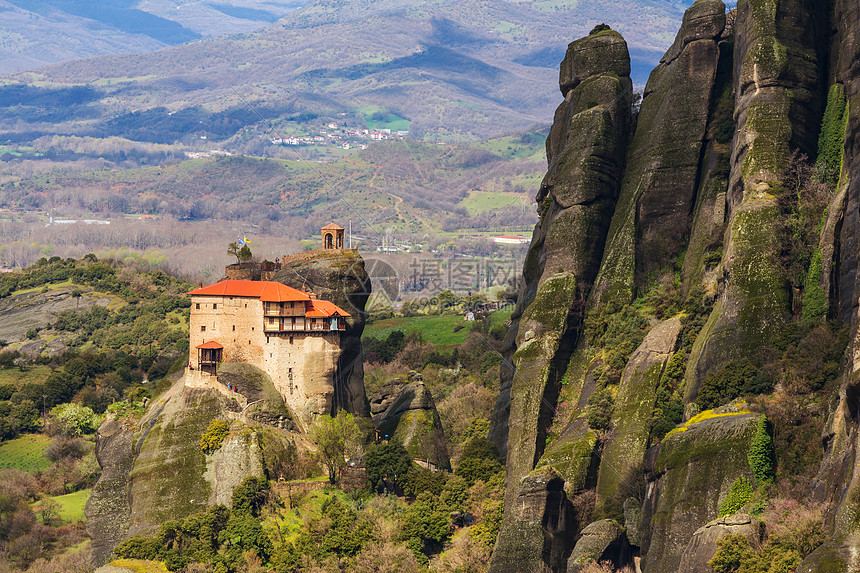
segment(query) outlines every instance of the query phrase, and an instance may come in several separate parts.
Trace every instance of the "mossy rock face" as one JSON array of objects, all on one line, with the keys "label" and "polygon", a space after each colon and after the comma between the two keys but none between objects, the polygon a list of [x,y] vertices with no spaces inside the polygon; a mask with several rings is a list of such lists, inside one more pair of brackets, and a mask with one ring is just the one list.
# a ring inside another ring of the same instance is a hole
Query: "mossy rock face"
[{"label": "mossy rock face", "polygon": [[108,420],[98,429],[96,444],[96,453],[102,472],[85,507],[87,533],[93,542],[89,560],[91,565],[98,567],[104,564],[110,559],[113,550],[124,538],[129,525],[130,509],[130,500],[128,494],[128,474],[131,469],[134,458],[133,451],[133,433],[117,420]]},{"label": "mossy rock face", "polygon": [[249,404],[263,400],[259,405],[271,414],[280,415],[288,415],[289,411],[282,397],[267,374],[258,368],[246,363],[223,362],[218,366],[218,381],[225,386],[228,382],[239,389],[239,393],[245,396]]},{"label": "mossy rock face", "polygon": [[831,538],[808,555],[795,570],[796,573],[847,573],[855,570],[858,564],[856,556],[860,547],[860,541],[854,535],[846,539]]},{"label": "mossy rock face", "polygon": [[725,29],[726,19],[725,15],[726,7],[722,0],[697,0],[684,14],[681,28],[673,44],[662,58],[660,63],[669,64],[679,57],[688,44],[698,40],[709,40],[719,37]]},{"label": "mossy rock face", "polygon": [[560,89],[565,96],[582,82],[592,76],[613,74],[623,77],[629,77],[631,69],[627,43],[619,33],[611,30],[607,30],[598,34],[583,37],[569,44],[566,55],[560,66],[559,85]]},{"label": "mossy rock face", "polygon": [[684,403],[695,402],[706,373],[724,366],[728,363],[746,358],[755,363],[769,347],[771,339],[788,318],[788,300],[784,278],[779,267],[778,257],[779,249],[778,239],[774,230],[779,223],[781,212],[775,200],[764,192],[759,197],[750,199],[739,207],[731,224],[731,240],[728,252],[724,256],[724,263],[729,276],[723,295],[696,341],[687,369]]},{"label": "mossy rock face", "polygon": [[702,144],[705,135],[719,59],[718,40],[725,26],[725,5],[719,0],[697,3],[689,9],[673,46],[650,76],[642,103],[635,135],[629,146],[626,167],[616,210],[612,220],[601,269],[595,284],[599,296],[591,296],[589,308],[611,301],[624,305],[632,299],[638,274],[641,278],[664,266],[684,242],[690,227],[690,214],[694,203]]},{"label": "mossy rock face", "polygon": [[652,416],[659,382],[666,365],[673,355],[682,326],[679,318],[672,318],[657,325],[648,334],[629,360],[623,372],[614,407],[609,435],[603,449],[597,485],[598,507],[605,513],[621,514],[622,507],[609,508],[607,504],[613,498],[629,472],[637,470],[644,460],[650,432],[649,422]]},{"label": "mossy rock face", "polygon": [[212,422],[222,411],[222,400],[227,400],[215,391],[181,388],[169,398],[163,407],[150,414],[141,421],[142,431],[136,436],[135,461],[129,476],[129,489],[132,502],[129,536],[147,534],[164,522],[205,510],[208,506],[212,492],[211,484],[205,479],[206,457],[200,447],[200,437]]},{"label": "mossy rock face", "polygon": [[547,449],[541,458],[536,469],[552,468],[557,474],[565,480],[567,492],[577,493],[587,488],[596,468],[596,463],[599,459],[597,449],[597,433],[587,428],[587,424],[581,424],[577,435],[565,436],[556,439]]},{"label": "mossy rock face", "polygon": [[157,401],[141,421],[141,430],[135,434],[135,460],[128,477],[131,502],[130,536],[145,534],[164,522],[204,510],[215,503],[227,503],[233,487],[250,475],[263,475],[261,451],[255,435],[241,423],[231,423],[231,434],[222,446],[223,452],[206,456],[200,448],[200,437],[214,419],[230,419],[233,407],[228,398],[214,391],[184,388],[181,381],[165,399]]},{"label": "mossy rock face", "polygon": [[717,517],[720,503],[728,493],[732,482],[740,477],[753,478],[746,457],[761,415],[742,412],[732,415],[724,415],[689,424],[685,430],[671,433],[649,455],[651,462],[650,472],[654,477],[644,504],[642,522],[645,529],[642,546],[645,573],[659,573],[678,570],[682,555],[695,531]]},{"label": "mossy rock face", "polygon": [[[442,424],[431,393],[422,382],[413,382],[402,387],[397,395],[384,412],[375,417],[376,428],[385,439],[397,441],[402,444],[413,458],[422,458],[427,456],[426,447],[422,448],[422,442],[433,430],[441,430]],[[450,469],[450,461],[446,452],[441,452],[436,448],[435,454],[442,458],[433,460],[443,468]]]},{"label": "mossy rock face", "polygon": [[582,531],[580,537],[572,551],[567,564],[567,573],[578,573],[585,570],[590,564],[611,562],[614,568],[620,568],[629,565],[632,561],[632,550],[623,527],[616,520],[605,519],[588,524]]},{"label": "mossy rock face", "polygon": [[736,90],[736,110],[737,130],[734,143],[735,154],[731,179],[730,204],[737,205],[763,181],[778,180],[792,151],[797,150],[815,156],[822,108],[823,72],[824,64],[821,47],[826,44],[826,10],[820,1],[810,0],[742,0],[737,4],[735,61],[739,68]]},{"label": "mossy rock face", "polygon": [[[575,277],[566,273],[551,276],[542,283],[534,300],[525,311],[519,323],[518,349],[513,356],[515,371],[512,385],[508,441],[506,502],[512,503],[519,480],[534,468],[543,450],[546,432],[551,421],[546,419],[547,409],[553,407],[558,396],[561,374],[559,370],[567,365],[567,356],[558,356],[559,352],[565,355],[562,338],[567,334],[569,311],[579,296]],[[563,364],[557,363],[563,358]]]},{"label": "mossy rock face", "polygon": [[207,456],[201,449],[201,437],[214,419],[234,419],[238,408],[232,400],[215,391],[185,387],[180,379],[174,386],[153,401],[134,431],[115,420],[110,420],[100,427],[97,443],[97,453],[103,472],[87,504],[88,530],[95,541],[92,562],[96,566],[105,563],[116,545],[127,537],[149,534],[163,523],[205,510],[216,503],[230,504],[233,488],[250,475],[263,475],[263,460],[256,434],[241,422],[232,422],[229,435],[219,450]]},{"label": "mossy rock face", "polygon": [[[590,290],[599,267],[608,226],[618,193],[631,120],[632,82],[629,76],[630,66],[626,43],[617,32],[607,31],[571,43],[561,71],[561,84],[565,99],[557,109],[547,142],[548,171],[537,196],[540,216],[523,269],[524,281],[502,354],[517,366],[512,368],[503,360],[499,397],[494,413],[490,435],[502,454],[507,452],[509,442],[516,442],[518,450],[526,442],[531,442],[523,453],[517,452],[513,467],[516,481],[533,468],[537,460],[538,425],[548,425],[548,420],[530,422],[510,435],[511,408],[516,409],[515,417],[530,411],[543,400],[554,402],[555,398],[546,394],[546,382],[558,366],[551,366],[552,361],[566,361],[565,356],[557,356],[558,347],[573,346],[576,341],[568,340],[568,313]],[[521,362],[530,374],[515,374]],[[516,352],[524,344],[531,347]],[[518,389],[517,384],[524,384],[528,388]],[[512,403],[518,399],[523,403],[517,406]]]},{"label": "mossy rock face", "polygon": [[573,544],[577,524],[573,515],[573,508],[564,491],[564,480],[550,468],[542,468],[527,475],[517,487],[510,519],[506,519],[501,528],[493,552],[490,569],[495,573],[553,572],[566,570],[565,556]]}]

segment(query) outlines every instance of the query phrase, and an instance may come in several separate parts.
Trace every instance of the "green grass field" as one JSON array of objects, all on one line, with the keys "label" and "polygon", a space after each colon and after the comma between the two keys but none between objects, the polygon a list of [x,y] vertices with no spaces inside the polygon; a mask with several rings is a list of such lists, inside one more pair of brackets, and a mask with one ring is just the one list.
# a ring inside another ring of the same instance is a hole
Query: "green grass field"
[{"label": "green grass field", "polygon": [[[469,330],[461,315],[429,315],[427,316],[407,317],[386,319],[366,325],[363,336],[378,338],[386,338],[391,331],[400,330],[407,334],[413,332],[421,333],[424,341],[440,346],[452,346],[462,344],[465,340]],[[455,326],[465,327],[454,333]]]},{"label": "green grass field", "polygon": [[0,385],[10,385],[19,388],[27,384],[41,384],[45,382],[52,371],[51,368],[45,365],[29,366],[25,370],[21,370],[16,367],[0,370]]},{"label": "green grass field", "polygon": [[478,214],[519,204],[522,200],[521,195],[516,193],[509,193],[489,191],[471,191],[468,196],[458,204],[469,210],[470,215]]},{"label": "green grass field", "polygon": [[535,161],[540,161],[542,162],[546,160],[545,149],[545,143],[546,135],[538,132],[529,132],[522,135],[500,137],[488,140],[477,144],[477,146],[508,159],[513,159]]},{"label": "green grass field", "polygon": [[[92,490],[87,489],[64,495],[49,497],[59,504],[59,517],[65,522],[80,522],[85,520],[84,508]],[[40,503],[37,503],[32,506],[33,510],[38,512]]]},{"label": "green grass field", "polygon": [[362,116],[369,130],[370,129],[390,129],[394,131],[404,130],[408,132],[411,121],[396,115],[378,106],[360,106],[357,110],[358,114]]},{"label": "green grass field", "polygon": [[51,442],[50,438],[41,434],[28,434],[6,442],[0,445],[0,469],[12,468],[28,472],[32,472],[47,469],[52,463],[42,455]]}]

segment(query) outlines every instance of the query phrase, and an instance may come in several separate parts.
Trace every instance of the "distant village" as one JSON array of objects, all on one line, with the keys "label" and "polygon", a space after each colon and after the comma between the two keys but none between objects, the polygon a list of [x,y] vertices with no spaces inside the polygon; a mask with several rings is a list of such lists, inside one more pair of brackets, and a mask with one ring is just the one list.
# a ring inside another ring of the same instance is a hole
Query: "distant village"
[{"label": "distant village", "polygon": [[324,128],[319,130],[317,135],[300,136],[274,137],[270,140],[272,145],[296,146],[315,145],[331,145],[345,149],[359,148],[360,149],[367,149],[367,141],[402,140],[410,133],[405,130],[393,131],[389,129],[372,129],[346,128],[334,121],[324,124]]}]

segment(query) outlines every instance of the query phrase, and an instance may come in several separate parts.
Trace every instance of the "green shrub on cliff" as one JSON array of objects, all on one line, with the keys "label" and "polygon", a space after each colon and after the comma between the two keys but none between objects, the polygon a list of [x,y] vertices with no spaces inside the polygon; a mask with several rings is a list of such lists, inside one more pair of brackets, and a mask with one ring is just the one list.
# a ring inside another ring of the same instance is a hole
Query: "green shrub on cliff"
[{"label": "green shrub on cliff", "polygon": [[738,478],[731,484],[729,493],[720,505],[719,510],[718,517],[723,517],[731,515],[737,512],[751,499],[754,492],[754,486],[751,481],[745,478]]},{"label": "green shrub on cliff", "polygon": [[586,419],[590,428],[597,431],[606,430],[609,426],[614,406],[614,401],[610,388],[605,388],[593,393],[588,399],[586,409]]},{"label": "green shrub on cliff", "polygon": [[743,359],[735,362],[731,362],[718,371],[709,372],[703,382],[702,387],[698,395],[697,403],[702,410],[711,409],[722,405],[744,394],[760,394],[770,391],[772,386],[756,366],[747,359]]},{"label": "green shrub on cliff", "polygon": [[740,534],[729,535],[717,541],[717,552],[707,564],[717,573],[790,573],[800,564],[803,559],[824,542],[823,511],[821,507],[803,505],[798,502],[784,499],[779,499],[771,502],[763,517],[766,525],[767,539],[762,543],[754,543],[744,535]]},{"label": "green shrub on cliff", "polygon": [[811,259],[805,282],[803,298],[803,305],[801,313],[802,319],[806,323],[820,322],[826,319],[828,310],[828,299],[821,285],[822,271],[823,267],[822,260],[822,255],[820,249],[816,248]]},{"label": "green shrub on cliff", "polygon": [[617,384],[620,380],[623,369],[629,358],[643,340],[649,327],[648,320],[632,305],[625,305],[621,310],[611,306],[603,307],[599,310],[588,314],[584,321],[584,334],[587,338],[591,347],[603,349],[603,369],[596,375],[601,386]]},{"label": "green shrub on cliff", "polygon": [[843,86],[839,84],[832,84],[829,89],[826,107],[822,122],[818,145],[818,163],[823,166],[825,182],[832,187],[837,184],[842,167],[847,124],[849,116],[848,111],[848,102]]},{"label": "green shrub on cliff", "polygon": [[207,429],[201,436],[200,445],[202,451],[206,454],[210,454],[219,449],[229,433],[229,423],[224,420],[216,420],[212,421]]},{"label": "green shrub on cliff", "polygon": [[748,463],[755,477],[757,485],[761,485],[770,483],[774,480],[776,463],[774,446],[769,427],[769,424],[766,417],[762,416],[758,422],[755,435],[750,445],[748,453]]}]

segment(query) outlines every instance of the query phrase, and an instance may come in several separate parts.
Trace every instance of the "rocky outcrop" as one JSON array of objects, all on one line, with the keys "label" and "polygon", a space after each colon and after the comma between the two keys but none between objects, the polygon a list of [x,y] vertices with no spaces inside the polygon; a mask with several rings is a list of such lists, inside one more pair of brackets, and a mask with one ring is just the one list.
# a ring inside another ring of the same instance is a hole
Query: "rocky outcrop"
[{"label": "rocky outcrop", "polygon": [[[597,484],[598,506],[606,508],[621,484],[633,470],[640,472],[648,446],[650,431],[650,420],[652,416],[659,382],[666,366],[675,351],[682,326],[679,318],[672,318],[657,325],[651,330],[629,360],[622,376],[617,395],[609,434],[604,444]],[[615,507],[616,512],[623,507]]]},{"label": "rocky outcrop", "polygon": [[795,569],[795,573],[849,573],[860,569],[860,555],[857,550],[860,545],[860,537],[854,533],[843,537],[830,539],[816,549],[801,562]]},{"label": "rocky outcrop", "polygon": [[[836,509],[832,517],[835,531],[843,531],[860,516],[860,509],[854,501],[860,488],[860,446],[857,429],[860,424],[860,373],[860,339],[858,327],[860,320],[860,276],[858,272],[860,231],[860,6],[851,1],[837,0],[834,4],[833,20],[836,31],[832,41],[831,67],[834,83],[842,86],[847,102],[847,124],[838,194],[828,210],[835,220],[824,228],[830,230],[835,253],[833,266],[827,278],[822,272],[822,281],[832,277],[832,287],[826,291],[834,303],[830,313],[853,327],[838,397],[834,402],[823,437],[825,456],[820,469],[815,491],[816,498],[833,504]],[[854,538],[839,541],[857,552],[860,542]]]},{"label": "rocky outcrop", "polygon": [[[110,296],[93,292],[92,288],[75,286],[63,286],[51,288],[45,292],[38,290],[0,299],[0,330],[3,339],[8,343],[26,342],[26,331],[33,329],[42,329],[54,322],[59,314],[64,311],[86,312],[96,306],[107,307],[113,300]],[[31,344],[30,353],[38,355],[46,343],[39,340],[35,345]],[[57,333],[61,335],[72,336],[68,333]]]},{"label": "rocky outcrop", "polygon": [[746,456],[761,415],[750,413],[737,413],[725,412],[685,426],[672,433],[649,453],[649,475],[648,494],[643,505],[642,526],[644,531],[641,549],[644,556],[644,573],[659,573],[678,571],[681,558],[697,529],[717,517],[720,503],[728,493],[731,485],[738,478],[753,478]]},{"label": "rocky outcrop", "polygon": [[[534,233],[524,270],[525,284],[513,316],[510,355],[514,368],[504,370],[513,377],[502,381],[502,393],[497,409],[496,426],[507,427],[508,435],[495,431],[492,436],[507,447],[508,503],[513,500],[520,479],[534,468],[545,446],[546,429],[552,421],[554,405],[558,397],[560,379],[575,343],[573,332],[581,319],[582,301],[590,290],[598,268],[608,221],[616,199],[630,121],[631,84],[626,43],[617,32],[605,31],[574,42],[569,46],[560,77],[560,86],[565,99],[556,112],[554,124],[547,141],[548,171],[537,197],[541,219]],[[509,407],[510,424],[505,418]]]},{"label": "rocky outcrop", "polygon": [[513,504],[509,506],[511,518],[500,532],[493,553],[490,571],[497,573],[515,573],[522,572],[547,573],[565,570],[567,557],[573,544],[577,527],[572,506],[563,490],[564,480],[551,470],[537,470],[523,479]]},{"label": "rocky outcrop", "polygon": [[[536,198],[541,220],[534,232],[524,269],[525,281],[505,344],[500,396],[496,409],[491,437],[501,452],[507,451],[511,403],[516,402],[517,411],[512,418],[516,425],[524,412],[538,408],[545,395],[550,403],[554,402],[553,378],[559,377],[552,362],[565,363],[572,344],[559,344],[579,319],[577,308],[590,290],[599,266],[609,221],[617,197],[631,120],[632,83],[629,77],[630,63],[626,42],[617,32],[606,30],[571,43],[561,67],[559,87],[565,98],[556,111],[553,126],[547,141],[548,170]],[[518,443],[513,470],[514,482],[531,470],[539,454],[539,445]],[[531,443],[536,436],[536,428],[514,431],[516,441],[525,433]],[[531,417],[545,426],[547,414],[533,411]],[[524,343],[535,344],[528,353],[513,354]],[[530,401],[519,391],[523,385],[529,386]],[[524,377],[523,370],[529,370],[536,378]]]},{"label": "rocky outcrop", "polygon": [[706,335],[699,338],[688,367],[685,402],[694,402],[706,373],[743,358],[757,361],[769,346],[770,338],[787,320],[790,302],[783,273],[779,267],[780,243],[775,229],[782,212],[775,196],[781,192],[775,187],[793,150],[815,154],[821,110],[824,32],[824,2],[813,0],[742,0],[738,6],[735,28],[736,96],[735,106],[736,130],[733,140],[730,177],[727,197],[728,231],[722,259],[724,290],[706,329]]},{"label": "rocky outcrop", "polygon": [[87,532],[92,542],[92,549],[90,555],[90,564],[97,567],[108,561],[114,548],[124,539],[129,526],[130,506],[128,487],[128,476],[134,459],[133,450],[133,432],[117,420],[110,420],[101,425],[97,432],[96,447],[96,454],[102,472],[85,507]]},{"label": "rocky outcrop", "polygon": [[[218,503],[230,506],[232,491],[245,477],[264,474],[261,449],[254,431],[243,422],[241,413],[233,400],[216,391],[186,387],[181,379],[169,391],[154,400],[143,417],[134,425],[114,419],[103,424],[98,433],[97,452],[103,472],[86,507],[88,531],[95,542],[91,560],[95,567],[104,564],[117,544],[131,536],[149,534],[165,522],[190,515]],[[200,448],[200,438],[214,419],[231,420],[230,435],[219,450],[207,456]]]},{"label": "rocky outcrop", "polygon": [[614,568],[618,569],[627,565],[632,562],[632,549],[628,541],[625,530],[616,521],[609,519],[593,522],[584,528],[568,560],[567,573],[579,573],[592,563],[611,563]]},{"label": "rocky outcrop", "polygon": [[[565,552],[553,544],[562,539],[577,540],[583,525],[566,520],[566,529],[539,526],[545,516],[524,514],[524,506],[558,515],[566,500],[595,487],[598,518],[624,519],[628,539],[640,551],[645,572],[705,571],[719,537],[741,530],[759,537],[759,524],[740,515],[713,521],[734,480],[751,475],[745,455],[760,414],[719,409],[694,417],[705,377],[717,382],[752,367],[779,381],[774,371],[788,340],[829,318],[851,328],[850,341],[822,440],[825,455],[811,497],[831,508],[826,527],[835,536],[809,557],[800,570],[845,570],[860,541],[842,534],[856,527],[860,514],[860,231],[860,5],[854,0],[740,0],[728,18],[721,0],[698,0],[687,10],[678,37],[648,81],[614,204],[590,184],[609,181],[606,163],[589,163],[595,147],[577,102],[602,103],[592,93],[610,93],[605,75],[622,77],[626,65],[620,41],[606,32],[572,43],[559,75],[565,102],[557,111],[547,145],[549,169],[537,197],[540,217],[524,267],[525,284],[506,339],[508,361],[503,361],[500,394],[491,436],[507,449],[506,511],[492,565],[504,571],[566,570],[555,556]],[[797,152],[833,172],[823,213],[788,190]],[[656,403],[654,390],[668,358],[676,349],[687,362],[685,376],[672,378],[670,403]],[[601,419],[589,415],[589,396],[604,386],[616,398],[610,428],[603,433],[588,427]],[[652,415],[678,412],[683,406],[687,422],[647,452]],[[547,475],[564,482],[551,505],[535,480]],[[647,490],[632,487],[625,474],[642,478],[636,464],[645,460]],[[653,340],[679,311],[684,311],[659,349]],[[638,351],[624,346],[627,331],[636,337],[650,329]],[[819,227],[797,231],[798,221],[811,213]],[[764,408],[781,408],[789,383]],[[815,399],[828,404],[829,385]]]},{"label": "rocky outcrop", "polygon": [[689,232],[690,217],[695,199],[703,143],[710,111],[719,58],[718,42],[725,28],[725,6],[721,0],[700,0],[685,12],[682,26],[674,42],[650,77],[645,89],[635,134],[630,144],[618,205],[613,215],[604,257],[596,283],[597,295],[590,298],[589,308],[611,299],[624,305],[633,298],[637,276],[641,279],[666,265],[671,257],[679,253]]},{"label": "rocky outcrop", "polygon": [[764,533],[764,522],[747,514],[736,514],[714,520],[701,527],[694,533],[681,557],[678,573],[713,573],[713,569],[707,564],[717,551],[717,541],[729,535],[744,535],[755,545],[762,541]]},{"label": "rocky outcrop", "polygon": [[444,442],[441,438],[442,424],[431,393],[420,380],[415,379],[408,383],[401,381],[391,381],[382,387],[382,393],[373,398],[374,425],[379,433],[381,439],[398,441],[416,458],[429,458],[441,467],[450,469],[450,462]]},{"label": "rocky outcrop", "polygon": [[317,294],[320,299],[329,300],[351,314],[346,323],[346,330],[341,336],[341,351],[335,375],[332,407],[335,411],[342,408],[355,415],[368,416],[370,412],[364,386],[363,357],[361,346],[361,337],[365,322],[365,307],[371,291],[371,283],[364,266],[364,261],[356,251],[318,251],[316,255],[305,260],[296,260],[285,264],[271,279],[300,290],[304,288]]}]

